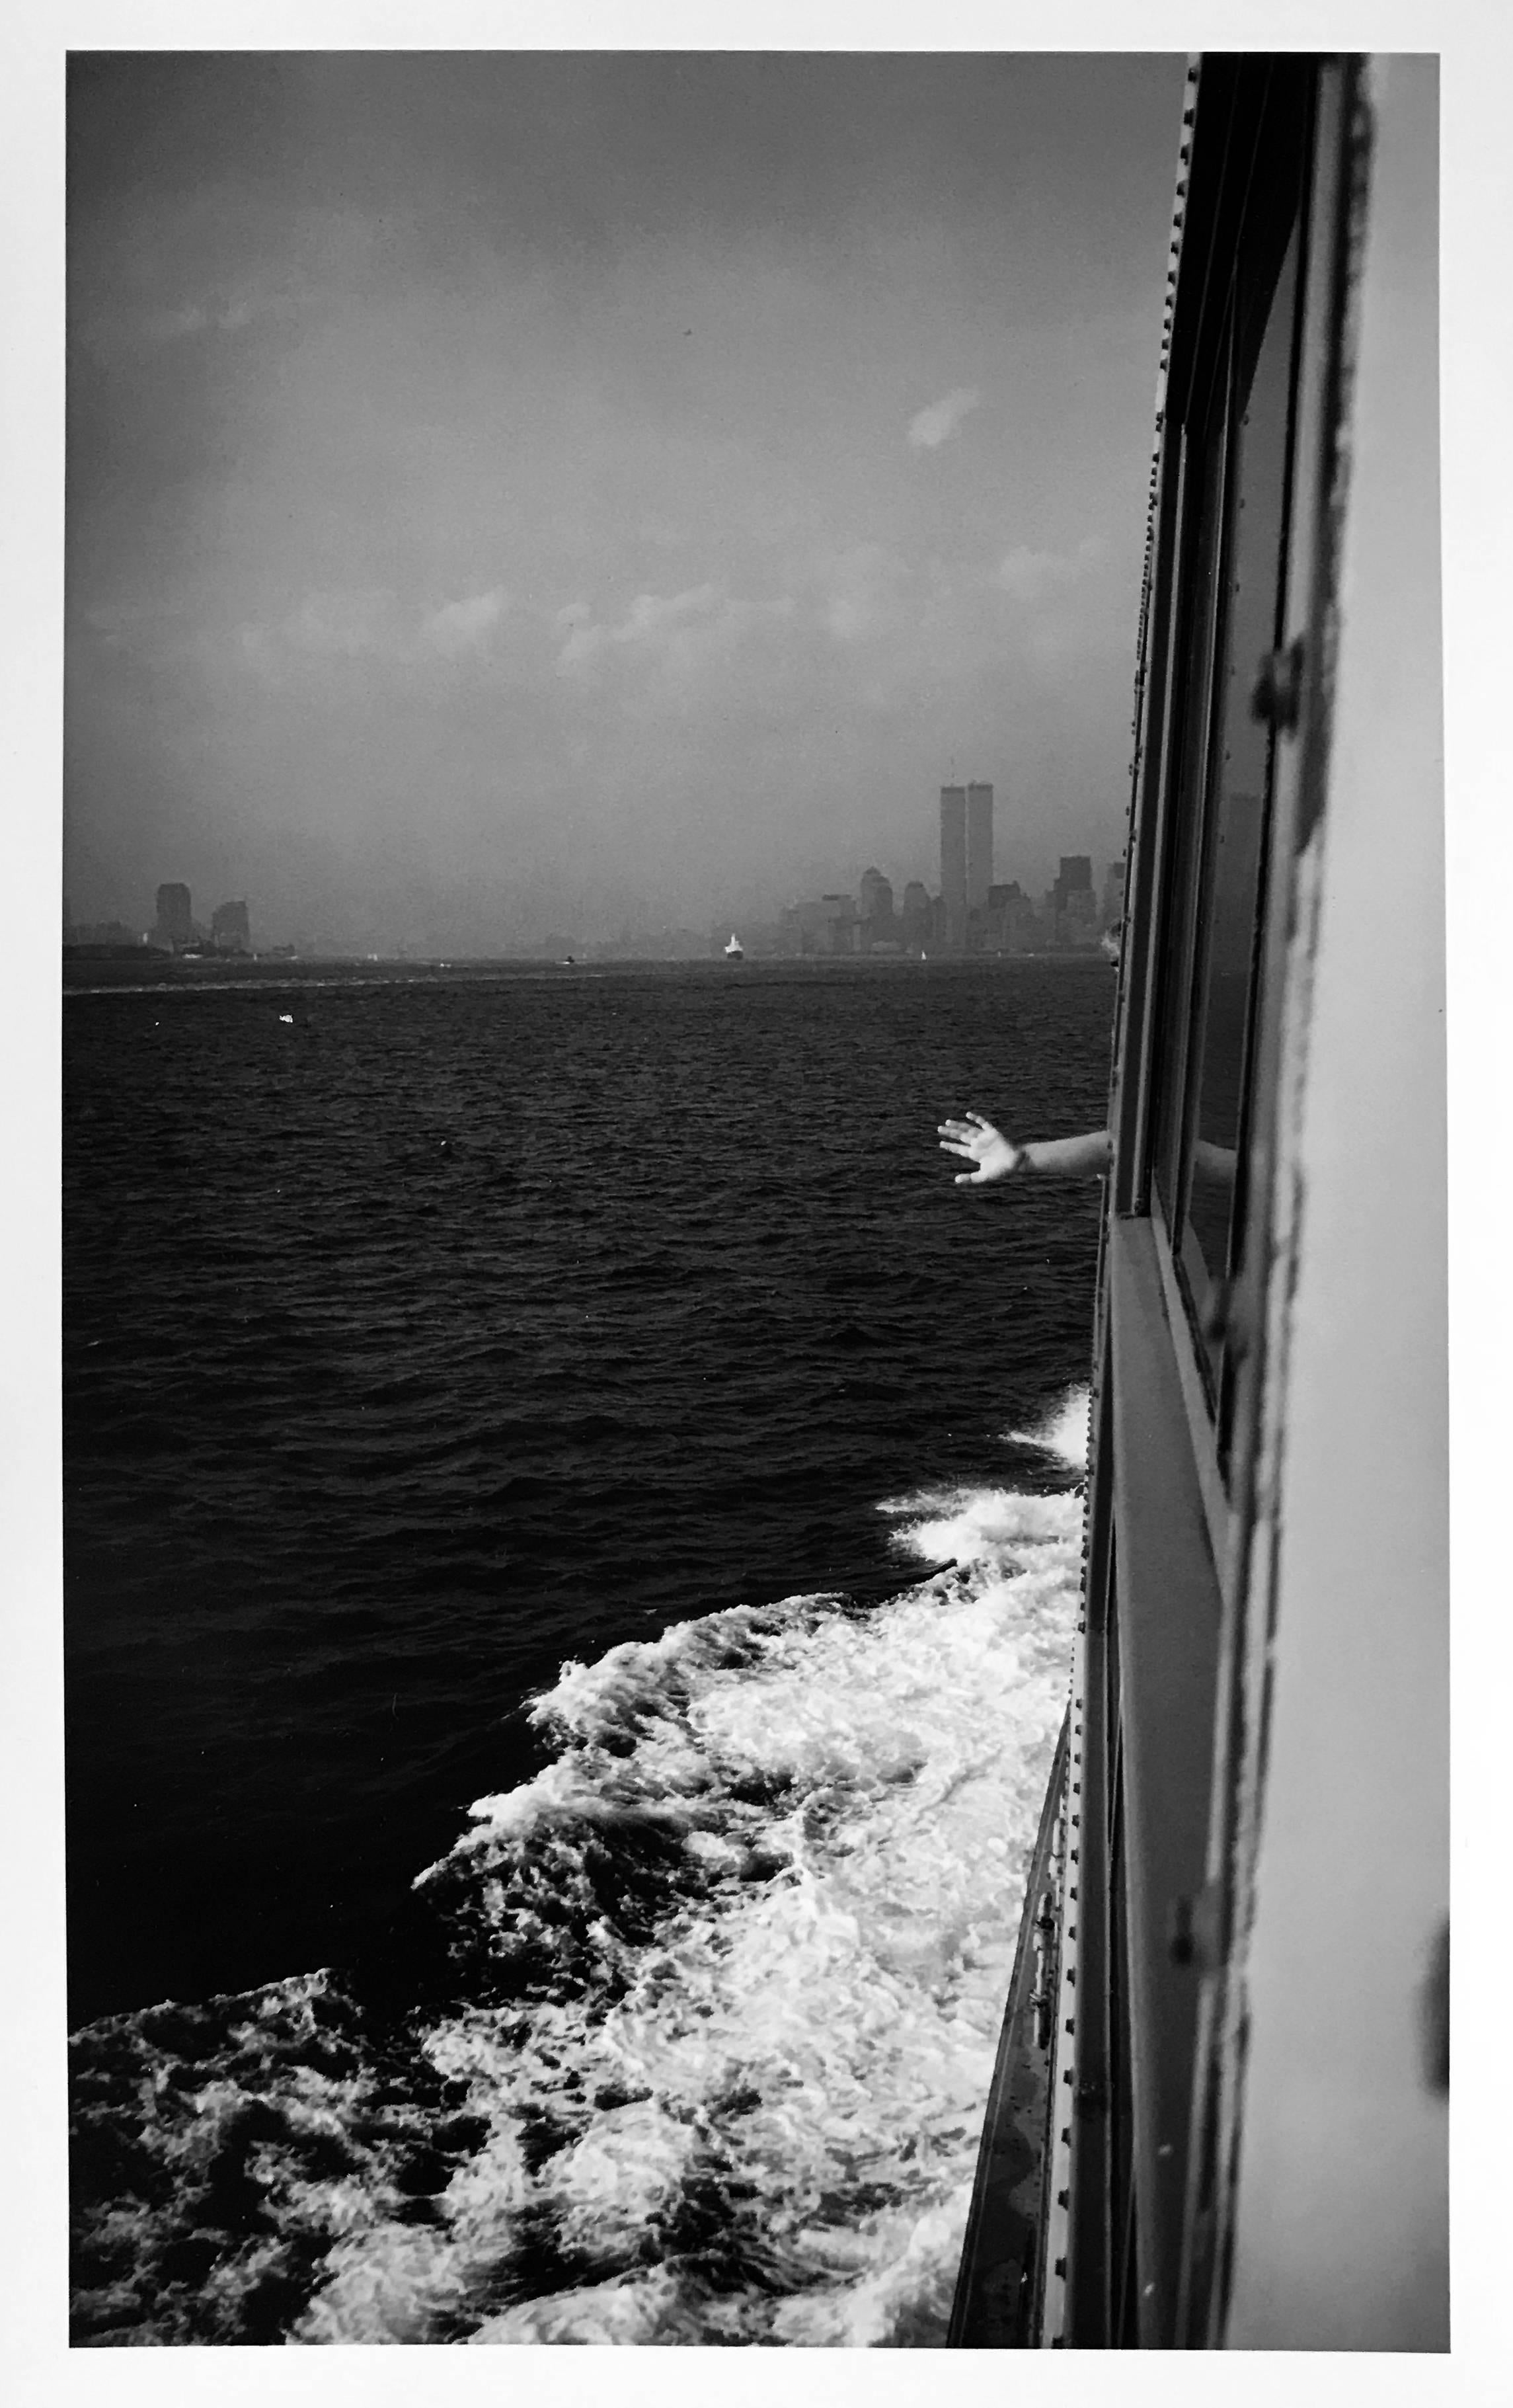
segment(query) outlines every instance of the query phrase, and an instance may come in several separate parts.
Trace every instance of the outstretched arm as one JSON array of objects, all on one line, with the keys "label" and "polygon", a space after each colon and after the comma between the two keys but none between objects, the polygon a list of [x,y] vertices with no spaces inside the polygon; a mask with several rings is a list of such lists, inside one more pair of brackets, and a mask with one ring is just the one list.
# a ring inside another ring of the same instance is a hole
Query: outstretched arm
[{"label": "outstretched arm", "polygon": [[956,1175],[955,1183],[985,1183],[1025,1173],[1071,1176],[1102,1174],[1110,1167],[1111,1148],[1108,1131],[1102,1129],[1065,1139],[1017,1145],[978,1113],[969,1112],[962,1120],[949,1120],[939,1125],[941,1150],[956,1154],[974,1167]]}]

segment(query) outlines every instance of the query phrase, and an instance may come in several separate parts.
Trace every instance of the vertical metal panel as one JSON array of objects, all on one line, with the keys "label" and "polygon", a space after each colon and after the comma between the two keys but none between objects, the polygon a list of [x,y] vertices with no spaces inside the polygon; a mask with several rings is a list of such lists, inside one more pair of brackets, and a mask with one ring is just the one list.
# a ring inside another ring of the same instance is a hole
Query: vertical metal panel
[{"label": "vertical metal panel", "polygon": [[[1118,1725],[1118,1692],[1111,1677],[1109,1639],[1118,1603],[1110,1484],[1094,1480],[1091,1493],[1082,1643],[1074,1678],[1072,1715],[1078,1741],[1068,1798],[1067,1917],[1075,1911],[1078,1943],[1073,2010],[1076,2043],[1070,2088],[1068,2271],[1063,2338],[1074,2347],[1105,2347],[1110,2344],[1115,2177],[1111,2150],[1113,2128],[1110,1835],[1114,1810],[1113,1763]],[[1101,1354],[1093,1462],[1111,1457],[1112,1384]]]},{"label": "vertical metal panel", "polygon": [[1362,262],[1338,638],[1324,808],[1306,849],[1317,870],[1318,939],[1310,968],[1306,1065],[1287,1162],[1298,1197],[1277,1467],[1275,1612],[1254,1915],[1242,1955],[1248,2014],[1227,2344],[1240,2348],[1439,2350],[1449,2343],[1446,2104],[1424,2072],[1420,2019],[1448,1890],[1446,1248],[1437,394],[1434,61],[1373,62],[1370,213]]},{"label": "vertical metal panel", "polygon": [[1039,1899],[1054,1878],[1052,1853],[1066,1776],[1070,1736],[1069,1719],[1063,1722],[1029,1872],[1007,2005],[988,2103],[965,2238],[948,2335],[949,2347],[1010,2348],[1032,2346],[1036,2265],[1044,2231],[1050,2080],[1050,2031],[1040,2028],[1049,2015],[1053,1992],[1041,2000],[1040,1979],[1045,1971],[1036,1919]]},{"label": "vertical metal panel", "polygon": [[1149,1221],[1115,1222],[1108,1246],[1112,1333],[1115,1539],[1118,1567],[1128,1928],[1134,2182],[1139,2203],[1139,2336],[1142,2346],[1171,2347],[1176,2332],[1198,1986],[1195,1960],[1182,1946],[1183,1927],[1200,1914],[1207,1830],[1219,1607],[1218,1586]]}]

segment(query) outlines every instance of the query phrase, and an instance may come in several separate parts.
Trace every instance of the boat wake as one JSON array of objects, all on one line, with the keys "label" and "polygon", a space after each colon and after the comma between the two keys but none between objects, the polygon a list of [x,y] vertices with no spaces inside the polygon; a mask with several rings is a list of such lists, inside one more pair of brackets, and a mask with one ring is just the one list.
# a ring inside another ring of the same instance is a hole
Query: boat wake
[{"label": "boat wake", "polygon": [[715,1612],[564,1670],[530,1711],[554,1752],[535,1780],[473,1806],[470,1828],[416,1883],[431,1951],[407,1992],[322,1971],[236,1997],[104,2019],[76,2036],[76,2343],[580,2343],[936,2345],[943,2340],[1030,1850],[1064,1698],[1078,1579],[1081,1498],[984,1490],[904,1498],[887,1507],[901,1559],[957,1562],[873,1608],[817,1595]]},{"label": "boat wake", "polygon": [[1085,1473],[1088,1468],[1090,1445],[1090,1390],[1085,1385],[1072,1390],[1035,1430],[1013,1430],[1005,1434],[1011,1442],[1033,1449],[1061,1463],[1069,1471]]}]

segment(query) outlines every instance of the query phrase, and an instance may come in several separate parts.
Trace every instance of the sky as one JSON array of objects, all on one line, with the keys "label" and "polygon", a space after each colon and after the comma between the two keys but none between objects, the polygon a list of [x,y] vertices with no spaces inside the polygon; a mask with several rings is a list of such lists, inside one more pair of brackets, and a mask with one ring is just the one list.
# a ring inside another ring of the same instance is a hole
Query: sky
[{"label": "sky", "polygon": [[76,56],[70,93],[64,883],[72,917],[148,925],[160,881],[187,881],[198,917],[245,896],[256,941],[478,953],[770,915],[798,895],[854,887],[865,867],[938,883],[937,788],[950,777],[991,779],[997,793],[996,875],[1041,891],[1065,851],[1109,860],[1122,846],[1141,552],[1184,64],[1174,56],[542,53]]}]

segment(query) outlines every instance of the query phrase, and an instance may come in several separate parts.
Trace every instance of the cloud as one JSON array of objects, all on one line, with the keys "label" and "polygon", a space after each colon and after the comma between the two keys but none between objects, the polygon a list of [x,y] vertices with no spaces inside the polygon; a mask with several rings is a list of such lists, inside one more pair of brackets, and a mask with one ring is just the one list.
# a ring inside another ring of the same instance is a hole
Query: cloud
[{"label": "cloud", "polygon": [[694,681],[729,700],[734,683],[772,703],[778,680],[807,695],[814,679],[829,675],[821,661],[911,645],[917,654],[932,615],[945,609],[950,632],[940,639],[953,660],[962,649],[961,611],[935,590],[940,584],[885,542],[866,540],[816,548],[783,564],[785,590],[761,596],[733,593],[724,581],[710,581],[665,595],[645,590],[601,616],[585,600],[575,600],[550,614],[558,674],[619,679],[623,699],[634,692],[650,706],[675,693],[684,708]]},{"label": "cloud", "polygon": [[556,624],[565,637],[556,661],[559,670],[570,670],[581,667],[597,655],[611,640],[609,630],[592,620],[589,606],[580,603],[566,606],[556,614]]},{"label": "cloud", "polygon": [[980,404],[982,396],[978,388],[957,388],[920,411],[910,423],[906,437],[911,448],[935,450],[957,432],[965,417]]},{"label": "cloud", "polygon": [[635,648],[649,654],[666,652],[681,634],[738,606],[730,603],[722,586],[709,582],[667,597],[643,593],[635,596],[623,620],[612,627],[593,621],[586,604],[571,604],[556,614],[557,624],[568,632],[557,661],[560,668],[579,667],[613,646]]},{"label": "cloud", "polygon": [[452,658],[481,650],[507,608],[507,598],[504,587],[495,587],[484,593],[443,605],[426,615],[421,629],[421,641]]},{"label": "cloud", "polygon": [[1041,552],[1021,545],[1007,552],[992,574],[992,582],[1014,599],[1025,603],[1037,602],[1078,582],[1103,555],[1105,547],[1098,538],[1089,538],[1069,553]]},{"label": "cloud", "polygon": [[[507,590],[503,585],[431,606],[402,598],[388,587],[313,588],[280,616],[226,625],[200,620],[180,633],[177,653],[212,666],[230,663],[267,684],[282,685],[288,676],[315,666],[377,662],[433,680],[444,665],[478,666],[493,661],[492,637],[512,605]],[[145,651],[134,626],[118,631],[114,615],[98,628],[105,642]]]},{"label": "cloud", "polygon": [[387,588],[311,592],[283,624],[280,632],[287,643],[301,652],[354,657],[364,653],[392,652],[402,640],[402,628],[397,600]]},{"label": "cloud", "polygon": [[823,611],[825,628],[837,642],[848,645],[893,631],[906,616],[904,605],[907,570],[902,559],[880,543],[869,542],[854,546],[836,560],[831,568]]},{"label": "cloud", "polygon": [[707,617],[725,599],[721,588],[710,582],[666,598],[644,593],[635,596],[624,624],[615,631],[616,641],[659,644],[690,621]]},{"label": "cloud", "polygon": [[706,739],[717,747],[731,741],[734,726],[759,720],[765,728],[796,708],[811,690],[821,656],[832,650],[820,639],[824,624],[822,590],[753,596],[735,594],[721,580],[665,594],[641,592],[602,619],[595,619],[580,602],[554,614],[560,643],[556,655],[557,675],[577,688],[575,702],[597,726],[612,722],[622,731],[634,721],[679,727],[678,744]]}]

